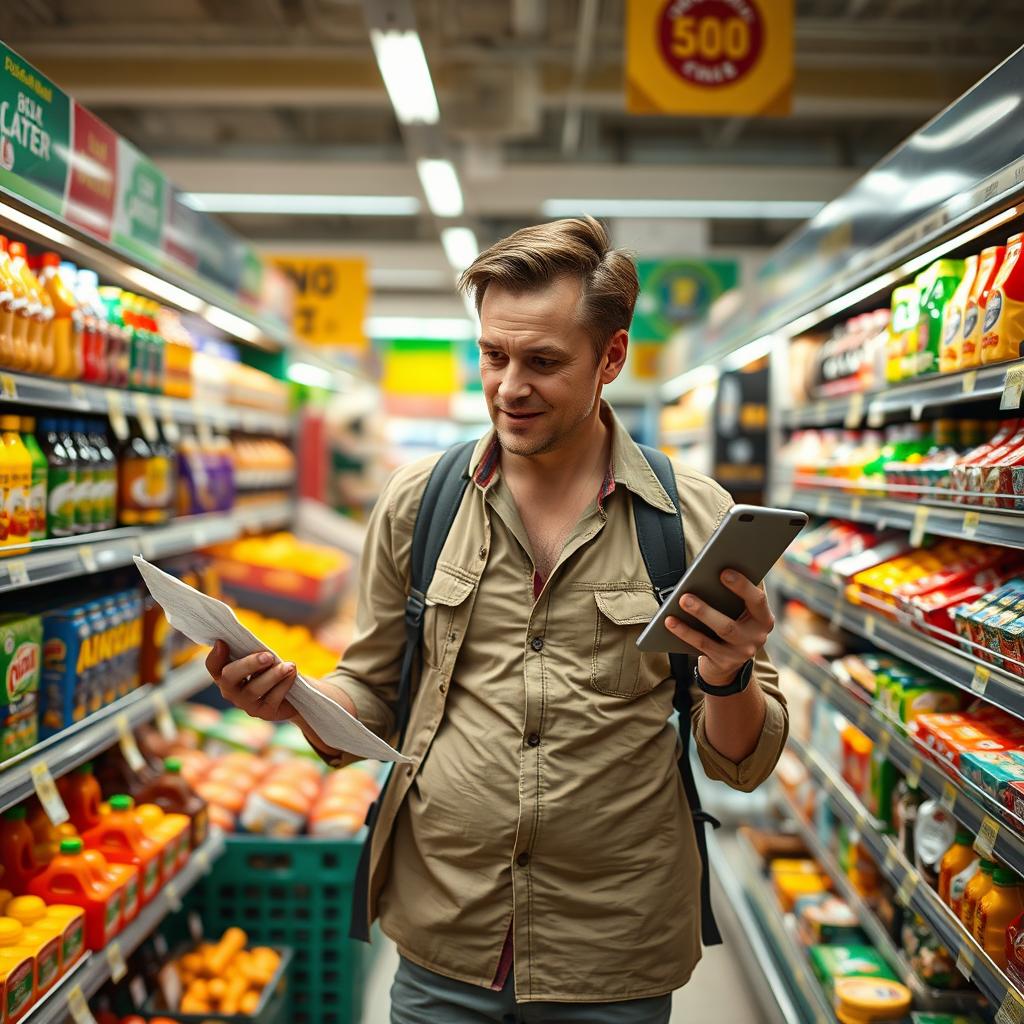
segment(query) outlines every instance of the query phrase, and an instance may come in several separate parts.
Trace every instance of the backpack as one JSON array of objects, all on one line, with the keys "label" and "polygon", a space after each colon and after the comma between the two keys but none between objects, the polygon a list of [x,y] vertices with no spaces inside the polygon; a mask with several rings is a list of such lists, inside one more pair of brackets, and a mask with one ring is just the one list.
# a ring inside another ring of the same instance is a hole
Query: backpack
[{"label": "backpack", "polygon": [[[405,615],[406,634],[396,712],[399,749],[403,743],[411,709],[416,660],[422,642],[426,595],[440,556],[470,480],[470,465],[476,442],[467,442],[447,450],[432,471],[423,495],[414,530],[411,553],[410,586]],[[677,510],[675,515],[653,508],[634,493],[633,508],[637,536],[642,556],[659,603],[666,599],[685,571],[684,536],[674,472],[670,459],[658,450],[640,445],[640,449]],[[722,942],[710,900],[710,879],[705,826],[719,827],[719,821],[702,810],[689,756],[692,667],[690,656],[670,654],[670,666],[675,683],[674,706],[679,713],[678,724],[682,750],[678,765],[693,820],[702,869],[700,889],[702,943],[708,947]],[[371,843],[384,791],[367,813],[366,823],[368,830],[355,876],[350,938],[369,942],[368,913]]]}]

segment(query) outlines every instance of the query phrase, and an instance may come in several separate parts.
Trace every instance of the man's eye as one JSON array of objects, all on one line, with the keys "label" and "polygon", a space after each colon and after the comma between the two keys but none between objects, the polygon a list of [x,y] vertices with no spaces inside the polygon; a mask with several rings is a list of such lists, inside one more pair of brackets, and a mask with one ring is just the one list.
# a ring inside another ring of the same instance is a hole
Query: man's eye
[{"label": "man's eye", "polygon": [[538,368],[545,369],[554,367],[556,364],[556,360],[547,359],[538,357],[534,359],[534,363]]}]

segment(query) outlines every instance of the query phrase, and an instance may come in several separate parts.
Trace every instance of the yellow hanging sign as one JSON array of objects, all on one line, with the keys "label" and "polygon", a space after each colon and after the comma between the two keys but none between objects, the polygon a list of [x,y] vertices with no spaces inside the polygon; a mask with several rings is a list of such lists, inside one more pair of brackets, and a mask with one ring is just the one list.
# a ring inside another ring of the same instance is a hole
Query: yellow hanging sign
[{"label": "yellow hanging sign", "polygon": [[691,116],[780,115],[790,112],[794,62],[794,0],[627,0],[626,108],[632,114],[675,114]]},{"label": "yellow hanging sign", "polygon": [[366,259],[352,257],[343,258],[296,254],[271,254],[268,258],[293,281],[296,287],[293,328],[296,335],[312,346],[339,348],[362,353],[368,344],[364,329],[364,321],[368,311],[369,291]]}]

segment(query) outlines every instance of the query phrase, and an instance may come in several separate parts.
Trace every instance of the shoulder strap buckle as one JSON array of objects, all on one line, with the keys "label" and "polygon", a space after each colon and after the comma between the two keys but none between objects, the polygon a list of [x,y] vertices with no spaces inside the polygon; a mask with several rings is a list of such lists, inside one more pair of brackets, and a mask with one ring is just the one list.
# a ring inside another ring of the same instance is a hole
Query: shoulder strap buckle
[{"label": "shoulder strap buckle", "polygon": [[426,607],[425,595],[418,590],[412,589],[407,598],[405,610],[405,621],[407,625],[415,628],[419,628],[423,621]]}]

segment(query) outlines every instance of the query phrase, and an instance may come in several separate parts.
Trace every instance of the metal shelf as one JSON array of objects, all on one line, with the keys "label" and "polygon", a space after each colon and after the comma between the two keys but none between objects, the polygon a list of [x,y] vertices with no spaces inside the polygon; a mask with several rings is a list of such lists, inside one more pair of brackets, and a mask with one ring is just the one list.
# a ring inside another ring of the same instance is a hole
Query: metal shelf
[{"label": "metal shelf", "polygon": [[872,709],[865,699],[835,676],[827,665],[802,653],[786,637],[773,635],[769,641],[769,650],[776,663],[789,667],[817,689],[823,697],[883,749],[886,756],[904,776],[919,781],[919,786],[931,797],[940,801],[947,810],[976,835],[984,831],[992,840],[992,848],[997,858],[1020,874],[1024,874],[1024,832],[1020,831],[1024,826],[1007,820],[1008,811],[990,796],[960,777],[947,774],[940,766],[926,757],[890,723]]},{"label": "metal shelf", "polygon": [[953,647],[930,639],[908,625],[893,621],[847,602],[841,590],[827,582],[807,577],[780,563],[771,573],[770,580],[784,591],[798,598],[815,611],[831,620],[834,624],[869,640],[880,648],[917,666],[949,683],[984,699],[988,702],[1018,717],[1024,718],[1024,680]]},{"label": "metal shelf", "polygon": [[234,539],[246,531],[273,529],[289,524],[294,514],[294,505],[289,501],[239,508],[230,513],[219,513],[175,519],[164,527],[119,529],[59,540],[44,541],[26,545],[24,554],[0,559],[0,594],[54,581],[108,570],[131,564],[133,556],[140,553],[150,561],[184,553],[212,544]]},{"label": "metal shelf", "polygon": [[863,825],[869,819],[865,808],[844,783],[834,777],[834,767],[825,763],[819,755],[791,735],[787,743],[824,792],[837,813],[849,824],[857,828],[861,839],[871,853],[881,873],[896,890],[898,902],[919,914],[933,930],[937,939],[956,956],[958,969],[975,984],[992,1005],[991,1009],[1001,1011],[998,1020],[1019,1020],[1024,1012],[1024,996],[1017,992],[1010,980],[966,931],[959,920],[923,880],[917,870],[906,861],[895,842],[891,838]]},{"label": "metal shelf", "polygon": [[155,718],[170,706],[189,699],[211,683],[209,675],[201,660],[171,672],[165,681],[156,685],[145,685],[64,731],[47,739],[0,765],[0,812],[19,803],[34,794],[33,770],[44,764],[55,779],[89,760],[118,741],[125,722],[131,730]]},{"label": "metal shelf", "polygon": [[834,489],[793,488],[787,485],[779,485],[775,491],[779,504],[821,516],[845,519],[876,525],[880,530],[886,527],[932,534],[1020,549],[1024,548],[1024,513],[965,505],[946,505],[928,502],[865,497]]},{"label": "metal shelf", "polygon": [[237,490],[272,490],[291,489],[295,487],[297,480],[296,473],[292,471],[279,471],[275,472],[259,470],[244,470],[235,473],[235,485]]},{"label": "metal shelf", "polygon": [[[194,886],[209,870],[210,864],[222,854],[225,841],[222,833],[214,828],[207,840],[195,851],[180,872],[141,910],[136,918],[115,940],[123,957],[127,958],[145,941],[167,915],[180,909],[180,897]],[[73,990],[78,989],[87,1001],[111,978],[111,963],[106,954],[93,952],[86,954],[86,958],[22,1018],[22,1024],[64,1024],[69,1018],[68,1000]]]}]

